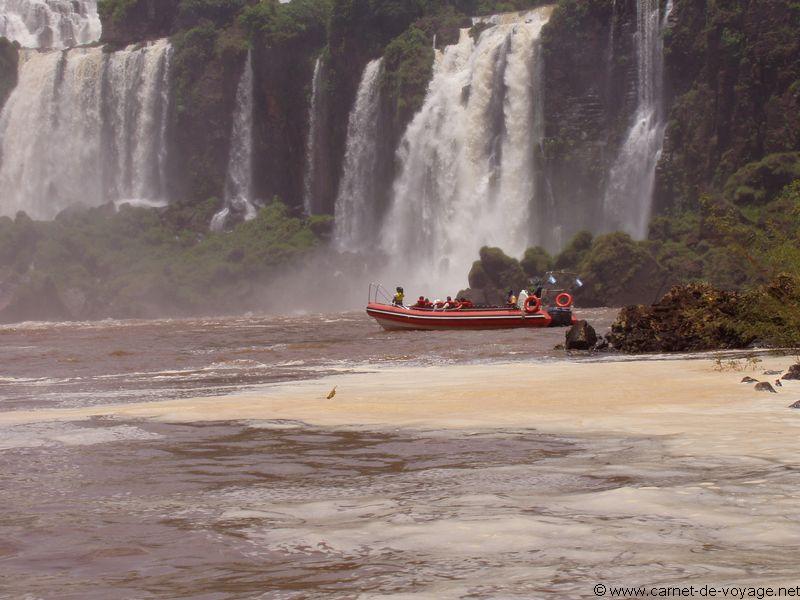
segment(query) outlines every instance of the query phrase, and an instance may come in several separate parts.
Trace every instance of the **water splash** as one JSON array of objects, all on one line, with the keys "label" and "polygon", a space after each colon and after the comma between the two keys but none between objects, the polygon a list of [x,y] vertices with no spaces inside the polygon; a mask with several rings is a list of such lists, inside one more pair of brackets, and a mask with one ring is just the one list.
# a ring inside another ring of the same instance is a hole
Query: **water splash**
[{"label": "water splash", "polygon": [[253,219],[257,213],[252,201],[253,110],[253,91],[254,77],[252,61],[252,53],[248,51],[246,62],[237,89],[231,139],[231,145],[225,189],[225,205],[212,219],[210,226],[212,231],[222,231],[230,217],[237,215],[247,220]]},{"label": "water splash", "polygon": [[97,0],[0,0],[0,36],[19,42],[22,47],[33,48],[53,48],[60,49],[93,42],[100,38],[101,24],[97,10]]},{"label": "water splash", "polygon": [[464,273],[482,245],[498,245],[513,254],[520,254],[536,238],[536,174],[534,154],[543,137],[540,35],[553,10],[551,5],[525,13],[512,13],[488,19],[490,26],[475,43],[465,28],[458,42],[437,55],[433,76],[423,107],[410,124],[398,151],[400,173],[394,184],[392,203],[381,233],[383,248],[392,260],[391,279],[449,294],[465,284]]},{"label": "water splash", "polygon": [[0,114],[0,215],[13,215],[21,209],[36,219],[53,219],[61,210],[74,205],[98,206],[107,202],[132,201],[163,201],[166,196],[164,174],[166,125],[169,103],[169,71],[171,47],[165,39],[142,46],[132,46],[117,52],[107,53],[101,48],[79,48],[61,52],[22,52],[18,84]]},{"label": "water splash", "polygon": [[349,251],[361,250],[369,246],[378,227],[376,205],[376,188],[377,182],[380,103],[380,79],[382,59],[376,59],[366,65],[357,91],[356,100],[349,118],[346,149],[342,179],[336,201],[334,239],[338,249]]},{"label": "water splash", "polygon": [[604,200],[605,230],[623,230],[640,239],[646,237],[651,213],[656,168],[664,142],[665,124],[662,98],[663,94],[663,32],[673,4],[668,3],[662,17],[659,0],[637,0],[637,31],[635,37],[637,61],[637,106],[632,124],[615,163],[611,170]]}]

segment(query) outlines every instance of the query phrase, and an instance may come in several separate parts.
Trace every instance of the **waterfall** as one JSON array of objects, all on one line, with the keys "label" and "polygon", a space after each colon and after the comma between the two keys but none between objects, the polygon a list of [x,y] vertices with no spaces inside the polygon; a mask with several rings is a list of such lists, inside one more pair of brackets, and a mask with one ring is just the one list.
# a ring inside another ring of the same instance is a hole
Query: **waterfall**
[{"label": "waterfall", "polygon": [[377,181],[380,101],[380,78],[382,59],[376,59],[368,63],[364,70],[357,92],[355,103],[349,117],[343,173],[335,206],[335,218],[334,239],[338,250],[356,251],[367,247],[378,226],[376,208],[376,185]]},{"label": "waterfall", "polygon": [[241,215],[246,221],[256,217],[256,210],[252,202],[252,166],[253,144],[253,94],[254,77],[252,61],[252,52],[248,51],[246,62],[237,87],[231,137],[231,144],[225,188],[225,205],[211,220],[211,231],[222,231],[231,215]]},{"label": "waterfall", "polygon": [[101,25],[97,10],[97,0],[0,0],[0,36],[19,42],[22,47],[31,48],[55,48],[60,49],[93,42],[100,38]]},{"label": "waterfall", "polygon": [[21,209],[36,219],[51,219],[67,207],[80,204],[94,206],[109,202],[132,201],[146,204],[161,203],[166,199],[164,170],[167,120],[169,105],[169,72],[171,48],[165,39],[143,46],[139,45],[109,53],[100,48],[78,48],[61,52],[21,52],[19,83],[0,114],[0,215],[13,215]]},{"label": "waterfall", "polygon": [[322,57],[318,57],[315,63],[312,81],[312,90],[308,121],[309,122],[306,146],[306,155],[304,181],[304,192],[303,201],[305,214],[310,215],[315,212],[316,198],[315,182],[319,164],[318,156],[321,130],[324,120],[321,113],[323,109],[322,96]]},{"label": "waterfall", "polygon": [[609,181],[604,198],[605,230],[623,230],[640,239],[646,237],[651,213],[656,168],[663,144],[666,125],[662,105],[663,71],[663,31],[673,4],[669,1],[662,17],[659,0],[637,0],[637,28],[635,39],[637,62],[637,105],[631,127],[609,175]]},{"label": "waterfall", "polygon": [[437,54],[433,75],[423,107],[410,124],[397,151],[401,170],[394,184],[391,205],[381,232],[381,244],[392,262],[391,277],[408,285],[423,285],[437,293],[453,293],[465,283],[463,276],[483,245],[496,245],[517,256],[536,238],[536,178],[534,152],[543,139],[540,33],[553,11],[550,5],[524,13],[512,13],[483,20],[490,25],[475,43],[466,29],[461,31],[459,42]]}]

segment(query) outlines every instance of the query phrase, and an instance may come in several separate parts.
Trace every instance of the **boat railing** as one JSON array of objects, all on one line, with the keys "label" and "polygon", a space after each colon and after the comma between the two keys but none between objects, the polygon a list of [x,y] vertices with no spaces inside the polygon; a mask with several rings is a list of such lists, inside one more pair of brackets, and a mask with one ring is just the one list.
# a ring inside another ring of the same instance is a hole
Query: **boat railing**
[{"label": "boat railing", "polygon": [[368,303],[383,304],[392,304],[393,298],[391,294],[379,283],[370,282],[369,286]]}]

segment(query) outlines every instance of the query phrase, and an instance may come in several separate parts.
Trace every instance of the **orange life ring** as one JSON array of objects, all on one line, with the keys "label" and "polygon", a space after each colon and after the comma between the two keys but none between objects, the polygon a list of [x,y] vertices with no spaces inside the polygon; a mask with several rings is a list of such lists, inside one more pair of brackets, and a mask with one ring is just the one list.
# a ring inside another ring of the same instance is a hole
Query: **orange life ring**
[{"label": "orange life ring", "polygon": [[568,293],[565,292],[558,295],[555,300],[558,307],[562,308],[566,308],[572,306],[574,301],[573,297]]},{"label": "orange life ring", "polygon": [[532,295],[527,297],[524,304],[524,308],[527,313],[535,313],[539,311],[541,307],[541,301],[536,295]]}]

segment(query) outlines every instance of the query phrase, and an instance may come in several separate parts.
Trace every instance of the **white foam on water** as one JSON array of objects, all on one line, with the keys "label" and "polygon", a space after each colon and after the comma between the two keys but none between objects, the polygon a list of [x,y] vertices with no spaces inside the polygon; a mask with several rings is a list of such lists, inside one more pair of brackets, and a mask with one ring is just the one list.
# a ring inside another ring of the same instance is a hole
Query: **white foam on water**
[{"label": "white foam on water", "polygon": [[129,425],[119,425],[96,427],[82,427],[78,425],[66,423],[39,423],[0,428],[0,450],[7,450],[23,448],[70,446],[81,446],[133,440],[154,440],[159,439],[163,436]]}]

